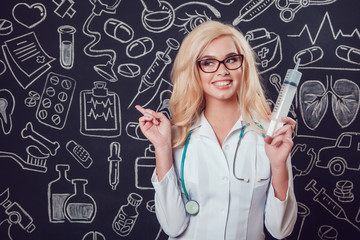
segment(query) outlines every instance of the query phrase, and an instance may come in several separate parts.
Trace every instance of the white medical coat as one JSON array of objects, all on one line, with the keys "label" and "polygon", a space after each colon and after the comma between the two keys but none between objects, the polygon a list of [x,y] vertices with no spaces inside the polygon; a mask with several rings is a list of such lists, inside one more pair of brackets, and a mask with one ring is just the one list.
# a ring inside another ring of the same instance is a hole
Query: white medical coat
[{"label": "white medical coat", "polygon": [[241,119],[238,120],[224,141],[221,147],[211,126],[203,114],[202,114],[199,122],[192,127],[193,131],[188,147],[185,160],[184,171],[185,186],[190,198],[197,201],[200,206],[200,212],[195,216],[191,216],[186,213],[184,205],[186,201],[180,179],[180,171],[183,147],[173,150],[174,164],[163,179],[159,182],[154,171],[152,181],[155,191],[155,205],[156,215],[163,230],[169,235],[169,239],[206,240],[219,240],[223,239],[230,240],[260,240],[265,239],[263,228],[264,224],[269,232],[276,238],[282,239],[291,233],[297,217],[297,204],[294,193],[290,157],[288,161],[289,181],[286,199],[282,202],[274,196],[274,191],[271,182],[270,162],[265,152],[263,136],[247,127],[244,136],[241,140],[236,159],[235,172],[238,178],[249,179],[245,181],[236,179],[233,173],[233,164],[235,152],[242,125]]}]

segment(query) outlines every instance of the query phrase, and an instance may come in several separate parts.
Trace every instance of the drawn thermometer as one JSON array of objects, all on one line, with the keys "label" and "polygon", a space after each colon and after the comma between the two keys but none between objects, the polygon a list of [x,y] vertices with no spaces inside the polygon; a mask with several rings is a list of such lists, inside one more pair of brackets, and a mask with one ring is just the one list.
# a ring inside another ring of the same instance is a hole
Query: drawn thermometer
[{"label": "drawn thermometer", "polygon": [[248,22],[252,20],[256,17],[262,13],[274,3],[274,0],[251,0],[240,10],[239,15],[237,18],[235,18],[232,24],[236,27],[241,21]]}]

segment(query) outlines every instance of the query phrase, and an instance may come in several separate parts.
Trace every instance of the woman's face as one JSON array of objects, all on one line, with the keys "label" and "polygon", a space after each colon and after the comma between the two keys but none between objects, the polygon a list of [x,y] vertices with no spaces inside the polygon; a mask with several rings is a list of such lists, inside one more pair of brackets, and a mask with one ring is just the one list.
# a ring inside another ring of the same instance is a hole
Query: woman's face
[{"label": "woman's face", "polygon": [[[214,72],[210,73],[204,72],[198,64],[198,68],[199,74],[205,97],[207,104],[210,100],[231,101],[237,101],[237,92],[239,88],[242,77],[242,72],[241,67],[234,70],[230,70],[225,67],[224,63],[220,63],[219,68]],[[223,36],[213,40],[205,49],[203,53],[199,59],[216,59],[220,61],[226,60],[229,67],[232,64],[237,64],[236,61],[241,61],[239,59],[233,56],[240,54],[237,50],[234,42],[231,37],[227,36]],[[216,61],[209,61],[211,60],[201,62],[202,68],[205,69],[213,64],[217,64]]]}]

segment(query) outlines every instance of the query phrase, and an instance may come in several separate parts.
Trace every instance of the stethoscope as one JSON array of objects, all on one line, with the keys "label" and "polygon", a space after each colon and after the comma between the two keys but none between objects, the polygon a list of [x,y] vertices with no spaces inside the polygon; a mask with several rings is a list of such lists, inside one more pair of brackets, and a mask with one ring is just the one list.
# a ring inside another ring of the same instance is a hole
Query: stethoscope
[{"label": "stethoscope", "polygon": [[[187,200],[185,207],[186,212],[190,215],[197,215],[200,209],[200,205],[199,204],[196,200],[192,200],[189,195],[185,186],[184,177],[184,166],[186,154],[190,139],[192,133],[192,129],[190,131],[185,144],[182,156],[181,167],[180,172],[181,178],[181,182],[184,193]],[[241,140],[245,134],[245,131],[246,127],[250,125],[249,123],[243,125],[240,132],[234,157],[233,162],[233,174],[236,179],[248,183],[250,179],[246,178],[241,178],[236,175],[235,170],[235,162],[237,154],[238,149],[240,145]],[[259,182],[267,180],[268,179],[264,179],[258,178],[257,181]],[[255,122],[261,129],[263,129],[262,125],[259,124]],[[265,138],[264,134],[261,135]]]}]

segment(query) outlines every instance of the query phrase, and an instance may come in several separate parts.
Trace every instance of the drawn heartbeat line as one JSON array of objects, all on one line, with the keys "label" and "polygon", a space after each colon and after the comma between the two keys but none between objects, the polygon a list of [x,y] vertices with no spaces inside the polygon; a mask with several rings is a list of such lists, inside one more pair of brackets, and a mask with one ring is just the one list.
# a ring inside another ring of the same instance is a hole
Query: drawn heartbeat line
[{"label": "drawn heartbeat line", "polygon": [[288,37],[298,37],[302,36],[303,33],[306,32],[313,46],[315,44],[325,23],[326,22],[327,22],[329,27],[330,27],[331,33],[335,41],[340,36],[346,38],[344,37],[349,38],[353,37],[356,35],[360,40],[360,33],[358,29],[356,27],[354,30],[351,34],[344,34],[340,28],[336,34],[335,32],[329,15],[327,11],[323,18],[321,23],[315,36],[316,37],[312,37],[312,35],[310,32],[308,25],[306,23],[300,33],[296,35],[288,35]]},{"label": "drawn heartbeat line", "polygon": [[103,105],[103,108],[107,108],[109,106],[113,105],[112,101],[108,98],[107,98],[105,102],[103,101],[93,100],[95,99],[91,98],[90,101],[85,102],[88,103],[92,104],[93,108],[96,109],[97,107],[97,105]]},{"label": "drawn heartbeat line", "polygon": [[88,115],[86,116],[89,117],[93,117],[96,121],[99,118],[104,118],[105,122],[106,121],[110,118],[114,118],[114,116],[110,108],[109,107],[106,113],[104,113],[104,112],[100,114],[96,113],[95,113],[94,109],[91,109]]}]

